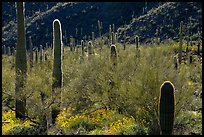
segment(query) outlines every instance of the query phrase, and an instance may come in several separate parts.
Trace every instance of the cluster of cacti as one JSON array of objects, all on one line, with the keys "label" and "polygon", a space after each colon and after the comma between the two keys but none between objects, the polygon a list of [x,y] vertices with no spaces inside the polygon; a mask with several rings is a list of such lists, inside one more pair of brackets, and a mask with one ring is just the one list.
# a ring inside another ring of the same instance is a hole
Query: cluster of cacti
[{"label": "cluster of cacti", "polygon": [[16,118],[24,118],[26,113],[26,98],[24,94],[22,92],[25,85],[27,68],[26,57],[26,45],[25,41],[26,41],[25,33],[24,14],[24,3],[22,2],[16,2],[17,14],[17,37],[16,56],[16,80],[15,91],[16,99],[15,106],[16,104],[15,110],[16,108],[15,114],[16,112]]},{"label": "cluster of cacti", "polygon": [[162,135],[171,135],[173,130],[174,119],[175,113],[175,89],[173,84],[169,81],[165,81],[161,86],[160,90],[159,103],[159,114],[160,126]]},{"label": "cluster of cacti", "polygon": [[179,64],[181,64],[182,58],[182,49],[183,41],[182,43],[183,35],[183,21],[181,21],[180,24],[179,37],[180,40],[179,45],[179,55],[178,53],[179,60]]}]

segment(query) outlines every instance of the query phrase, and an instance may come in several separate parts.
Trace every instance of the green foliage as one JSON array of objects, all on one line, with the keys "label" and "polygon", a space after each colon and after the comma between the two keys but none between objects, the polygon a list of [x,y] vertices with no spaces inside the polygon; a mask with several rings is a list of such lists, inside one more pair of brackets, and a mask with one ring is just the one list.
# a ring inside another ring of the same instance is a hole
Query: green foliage
[{"label": "green foliage", "polygon": [[[61,92],[61,100],[58,99],[53,102],[56,106],[58,102],[62,102],[61,107],[65,109],[71,108],[71,116],[79,115],[80,116],[90,114],[98,108],[107,108],[112,112],[103,117],[102,112],[92,115],[92,121],[87,122],[87,119],[82,119],[75,123],[73,119],[71,128],[67,128],[67,134],[72,132],[76,133],[80,127],[81,134],[121,134],[135,134],[139,133],[139,128],[145,134],[149,134],[158,133],[159,126],[158,106],[161,82],[162,83],[167,80],[174,83],[175,89],[176,104],[175,109],[175,123],[180,120],[180,115],[184,112],[194,110],[196,111],[200,108],[196,108],[197,104],[194,100],[193,95],[194,91],[202,89],[202,65],[197,60],[192,64],[183,64],[179,65],[178,70],[174,69],[174,45],[179,45],[174,43],[167,43],[156,46],[149,47],[147,46],[140,46],[140,55],[138,58],[135,54],[135,46],[127,45],[125,51],[120,43],[116,44],[118,54],[117,65],[112,72],[112,66],[110,58],[110,48],[105,45],[104,44],[99,55],[100,49],[96,48],[95,53],[92,57],[92,61],[88,62],[87,52],[85,52],[84,63],[80,63],[79,56],[65,47],[64,52],[64,60],[62,60],[63,76],[64,83],[63,88],[54,90],[57,97],[60,90]],[[42,113],[47,113],[48,107],[51,103],[52,83],[52,70],[53,60],[52,49],[48,49],[47,52],[48,60],[40,64],[35,64],[32,69],[28,71],[26,86],[24,90],[27,100],[28,115],[39,122]],[[11,97],[14,97],[15,70],[12,69],[11,57],[5,56],[2,61],[2,88],[5,93],[11,94]],[[2,99],[5,100],[1,103],[5,109],[4,102],[9,99],[9,95],[3,94]],[[132,118],[131,122],[124,121],[121,117],[125,117]],[[178,130],[175,127],[179,124],[175,124],[173,133],[177,134]],[[64,124],[68,120],[70,116],[63,117]],[[62,122],[57,122],[59,127],[64,128]],[[198,132],[200,132],[201,123],[195,124],[199,128]],[[45,93],[43,105],[41,93]],[[130,125],[126,124],[123,130],[123,123],[130,123]],[[191,132],[190,124],[187,132]],[[181,121],[180,124],[185,124],[186,123]],[[112,123],[111,128],[107,127]],[[111,130],[115,127],[118,130]],[[199,116],[196,120],[201,120]],[[136,124],[139,126],[130,126]],[[99,119],[97,124],[96,119]],[[138,132],[133,132],[137,130]]]}]

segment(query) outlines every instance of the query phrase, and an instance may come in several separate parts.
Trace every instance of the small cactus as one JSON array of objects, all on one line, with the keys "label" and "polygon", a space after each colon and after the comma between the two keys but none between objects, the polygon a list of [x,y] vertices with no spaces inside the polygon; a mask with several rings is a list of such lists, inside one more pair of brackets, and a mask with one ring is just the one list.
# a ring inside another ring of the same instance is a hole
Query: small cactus
[{"label": "small cactus", "polygon": [[110,57],[112,62],[114,66],[117,64],[117,53],[116,46],[115,45],[111,45],[110,50]]},{"label": "small cactus", "polygon": [[81,40],[81,44],[82,52],[82,59],[84,56],[84,42],[85,41]]},{"label": "small cactus", "polygon": [[10,48],[10,47],[8,47],[8,53],[7,51],[9,57],[11,55]]},{"label": "small cactus", "polygon": [[6,46],[4,44],[3,49],[3,54],[6,55]]},{"label": "small cactus", "polygon": [[112,34],[112,42],[110,43],[115,44],[115,35],[113,31]]},{"label": "small cactus", "polygon": [[163,135],[171,135],[173,130],[174,119],[175,111],[175,89],[173,84],[169,81],[165,81],[161,86],[160,90],[159,105],[159,110],[160,126],[162,134]]},{"label": "small cactus", "polygon": [[139,47],[139,36],[136,35],[135,39],[136,49],[140,48]]},{"label": "small cactus", "polygon": [[178,57],[174,56],[174,61],[175,69],[179,68],[178,67],[177,58]]}]

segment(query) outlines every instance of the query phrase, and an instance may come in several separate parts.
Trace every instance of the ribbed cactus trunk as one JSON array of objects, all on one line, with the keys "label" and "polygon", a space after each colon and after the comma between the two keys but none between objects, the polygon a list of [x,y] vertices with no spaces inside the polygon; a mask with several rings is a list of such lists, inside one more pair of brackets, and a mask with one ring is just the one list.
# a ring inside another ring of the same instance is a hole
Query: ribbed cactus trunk
[{"label": "ribbed cactus trunk", "polygon": [[181,64],[182,58],[182,49],[183,41],[182,43],[183,34],[182,29],[183,31],[183,21],[181,21],[180,24],[180,28],[179,35],[180,39],[179,46],[179,64]]},{"label": "ribbed cactus trunk", "polygon": [[162,135],[171,135],[173,131],[174,118],[175,112],[175,89],[173,84],[169,81],[165,81],[161,86],[160,90],[159,105],[159,110],[160,126]]},{"label": "ribbed cactus trunk", "polygon": [[[54,90],[57,88],[61,88],[63,83],[62,74],[62,48],[63,50],[62,35],[61,24],[59,20],[57,19],[56,18],[53,22],[53,39],[54,37],[53,44],[54,47],[53,52],[54,56],[53,71],[52,75],[53,77],[53,82],[52,87],[53,93],[52,98],[54,98],[55,94],[54,95]],[[56,106],[58,107],[52,108],[52,123],[55,123],[55,119],[58,114],[59,114],[60,110],[60,106]],[[59,93],[59,95],[61,99],[61,93]]]},{"label": "ribbed cactus trunk", "polygon": [[31,69],[33,66],[33,48],[32,39],[30,35],[29,40],[30,46],[29,50],[30,54],[29,52],[29,57],[30,59],[29,58],[30,64]]},{"label": "ribbed cactus trunk", "polygon": [[27,67],[26,60],[26,45],[25,40],[26,42],[25,34],[24,15],[24,3],[22,2],[16,2],[17,14],[17,37],[16,56],[16,76],[15,95],[15,104],[16,110],[15,112],[16,118],[24,118],[26,113],[26,97],[24,93],[23,92],[24,87],[25,87]]},{"label": "ribbed cactus trunk", "polygon": [[6,55],[6,46],[4,44],[3,49],[3,54]]},{"label": "ribbed cactus trunk", "polygon": [[116,46],[115,45],[111,45],[110,51],[110,55],[111,61],[115,67],[116,64],[117,66],[117,53]]}]

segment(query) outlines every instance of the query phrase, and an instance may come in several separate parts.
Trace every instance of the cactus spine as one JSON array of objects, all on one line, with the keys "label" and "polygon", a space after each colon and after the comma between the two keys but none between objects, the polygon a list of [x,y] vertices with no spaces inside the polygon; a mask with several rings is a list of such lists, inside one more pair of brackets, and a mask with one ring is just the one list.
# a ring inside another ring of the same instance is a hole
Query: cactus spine
[{"label": "cactus spine", "polygon": [[179,48],[179,64],[181,64],[182,56],[182,43],[183,45],[182,41],[183,31],[182,33],[183,27],[183,21],[181,21],[180,24],[180,29],[179,33],[180,37],[179,35],[180,39]]},{"label": "cactus spine", "polygon": [[117,64],[117,53],[116,46],[115,45],[111,45],[110,52],[111,56],[110,57],[112,62],[114,66]]},{"label": "cactus spine", "polygon": [[160,90],[159,105],[159,110],[160,126],[162,134],[163,135],[171,135],[173,130],[174,117],[175,111],[175,89],[173,84],[169,81],[165,81],[161,86]]},{"label": "cactus spine", "polygon": [[15,115],[16,113],[16,118],[21,118],[22,120],[25,116],[26,110],[26,98],[24,94],[22,93],[23,89],[25,86],[27,68],[26,59],[26,42],[25,44],[26,39],[25,34],[24,15],[24,2],[16,2],[17,14],[17,37],[16,56],[16,63],[15,61],[16,67],[16,84],[15,89],[16,99],[15,106],[16,104],[16,108]]}]

